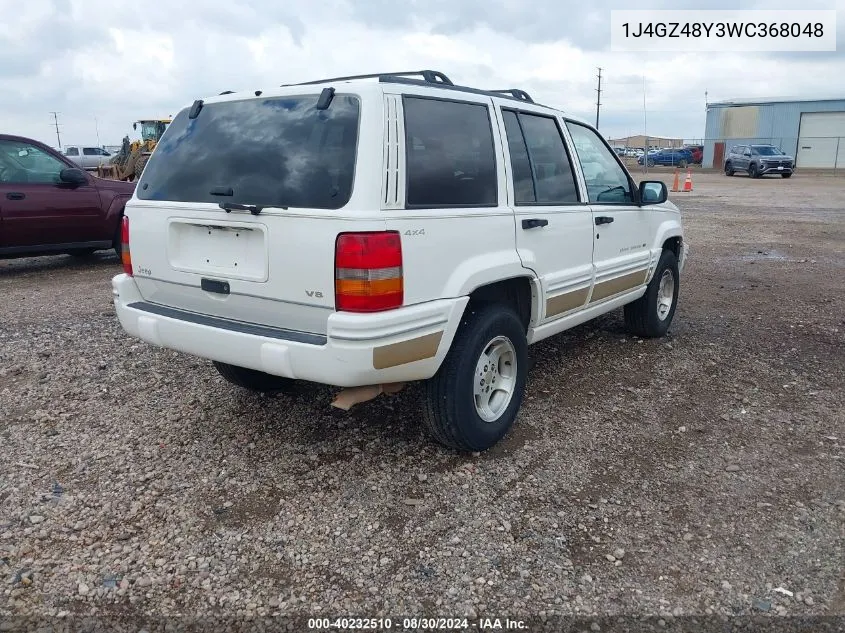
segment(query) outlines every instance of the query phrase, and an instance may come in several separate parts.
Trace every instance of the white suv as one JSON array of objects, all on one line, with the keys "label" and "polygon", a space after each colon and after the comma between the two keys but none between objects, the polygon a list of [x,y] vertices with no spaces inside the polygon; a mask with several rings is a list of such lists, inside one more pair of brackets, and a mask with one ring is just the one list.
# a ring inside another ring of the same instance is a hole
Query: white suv
[{"label": "white suv", "polygon": [[123,273],[113,279],[114,302],[123,329],[146,342],[213,360],[221,375],[235,385],[261,391],[281,390],[294,379],[350,388],[427,379],[426,424],[437,441],[464,450],[485,450],[503,437],[514,422],[522,400],[528,367],[526,346],[622,306],[629,330],[642,337],[663,336],[675,312],[686,251],[681,219],[662,182],[635,183],[605,140],[588,124],[536,103],[522,90],[488,91],[454,85],[442,72],[424,71],[329,79],[250,93],[227,93],[195,102],[177,115],[152,156],[124,213]]}]

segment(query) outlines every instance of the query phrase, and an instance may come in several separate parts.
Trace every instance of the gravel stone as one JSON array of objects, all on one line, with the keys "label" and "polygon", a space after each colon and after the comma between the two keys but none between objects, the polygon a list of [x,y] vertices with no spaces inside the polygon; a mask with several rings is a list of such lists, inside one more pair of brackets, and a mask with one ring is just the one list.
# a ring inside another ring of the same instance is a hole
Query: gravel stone
[{"label": "gravel stone", "polygon": [[[481,454],[462,454],[431,442],[423,432],[420,384],[341,412],[329,406],[336,389],[298,382],[289,393],[259,395],[227,384],[208,361],[150,345],[125,335],[114,314],[109,280],[123,269],[113,253],[102,251],[82,260],[64,255],[0,261],[0,578],[0,612],[56,618],[132,613],[230,618],[343,614],[377,615],[532,614],[597,616],[621,613],[651,615],[667,621],[696,615],[837,616],[845,613],[842,573],[845,444],[841,402],[845,401],[845,274],[845,179],[799,171],[790,180],[734,178],[695,168],[695,191],[671,196],[683,212],[691,248],[675,320],[661,341],[625,335],[621,309],[530,347],[532,367],[517,424],[498,446]],[[647,176],[672,179],[672,170],[654,169]],[[755,599],[771,604],[768,614],[755,608]],[[773,590],[780,585],[795,592],[793,599]]]}]

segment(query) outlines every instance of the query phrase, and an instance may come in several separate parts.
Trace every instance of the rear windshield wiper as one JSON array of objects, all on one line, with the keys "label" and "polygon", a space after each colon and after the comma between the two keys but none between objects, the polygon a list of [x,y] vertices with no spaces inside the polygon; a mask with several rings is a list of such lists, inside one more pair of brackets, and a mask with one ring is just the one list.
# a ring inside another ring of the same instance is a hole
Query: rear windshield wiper
[{"label": "rear windshield wiper", "polygon": [[[227,202],[222,202],[217,206],[229,213],[233,210],[244,210],[249,212],[254,215],[259,215],[265,207],[254,205],[249,205]],[[279,208],[287,209],[287,207],[281,207]]]}]

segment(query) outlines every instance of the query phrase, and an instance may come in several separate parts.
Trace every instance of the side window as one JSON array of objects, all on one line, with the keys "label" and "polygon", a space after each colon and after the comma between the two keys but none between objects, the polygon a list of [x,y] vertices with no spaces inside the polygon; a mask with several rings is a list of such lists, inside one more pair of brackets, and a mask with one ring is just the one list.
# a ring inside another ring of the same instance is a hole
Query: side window
[{"label": "side window", "polygon": [[93,156],[100,155],[100,151],[96,148],[90,147],[86,147],[84,148],[83,149],[83,154],[87,156]]},{"label": "side window", "polygon": [[505,127],[510,157],[515,196],[516,204],[536,202],[533,177],[527,149],[516,113],[512,111],[502,111]]},{"label": "side window", "polygon": [[634,198],[631,188],[631,184],[627,174],[599,136],[592,130],[582,125],[567,121],[567,126],[569,130],[584,173],[590,202],[611,204],[632,203]]},{"label": "side window", "polygon": [[537,203],[558,204],[578,202],[578,193],[569,159],[557,123],[553,118],[523,113],[519,113],[518,117],[522,128],[531,163],[534,178]]},{"label": "side window", "polygon": [[11,183],[55,184],[60,182],[59,176],[61,171],[67,167],[64,163],[34,146],[26,143],[7,141],[0,141],[0,182]]},{"label": "side window", "polygon": [[79,154],[78,148],[74,147],[71,147],[66,149],[65,155],[68,156],[78,156]]},{"label": "side window", "polygon": [[407,177],[406,205],[410,207],[475,206],[497,206],[497,185],[496,162],[489,111],[487,105],[405,96],[403,102],[405,124]]}]

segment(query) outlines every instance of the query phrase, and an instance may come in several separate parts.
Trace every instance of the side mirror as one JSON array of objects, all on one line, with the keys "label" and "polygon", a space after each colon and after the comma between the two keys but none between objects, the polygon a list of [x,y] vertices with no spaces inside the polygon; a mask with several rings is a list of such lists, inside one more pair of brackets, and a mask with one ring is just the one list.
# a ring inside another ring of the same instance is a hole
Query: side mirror
[{"label": "side mirror", "polygon": [[668,190],[666,184],[661,181],[642,181],[639,186],[639,198],[641,204],[660,204],[664,202],[668,199]]},{"label": "side mirror", "polygon": [[61,170],[60,177],[61,182],[76,185],[87,184],[88,180],[86,174],[82,169],[74,168],[66,168]]}]

